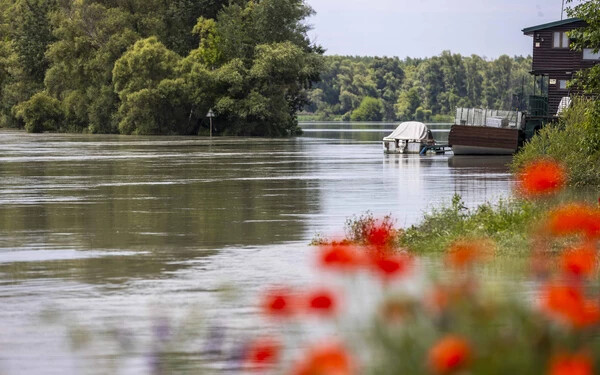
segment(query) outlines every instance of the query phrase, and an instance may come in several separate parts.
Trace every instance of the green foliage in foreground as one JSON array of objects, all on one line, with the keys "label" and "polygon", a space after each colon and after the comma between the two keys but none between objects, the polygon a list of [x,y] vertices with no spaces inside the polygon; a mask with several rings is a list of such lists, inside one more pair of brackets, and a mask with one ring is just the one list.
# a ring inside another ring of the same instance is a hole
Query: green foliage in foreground
[{"label": "green foliage in foreground", "polygon": [[[569,17],[574,17],[584,19],[588,26],[584,28],[577,29],[570,32],[571,43],[571,47],[580,51],[587,48],[591,48],[596,53],[600,51],[600,0],[567,0],[568,3],[578,3],[577,5],[568,7],[567,10]],[[600,65],[596,65],[590,68],[582,70],[576,73],[576,79],[571,83],[581,88],[587,93],[592,94],[596,94],[600,93]]]},{"label": "green foliage in foreground", "polygon": [[401,245],[416,253],[439,253],[445,251],[448,245],[458,239],[468,237],[486,237],[495,240],[498,246],[499,255],[504,254],[521,254],[528,246],[527,240],[532,224],[537,222],[545,210],[542,205],[531,202],[514,199],[502,200],[495,204],[486,203],[473,210],[466,209],[460,196],[455,195],[451,204],[438,209],[433,209],[425,215],[420,223],[405,230],[404,234],[399,239]]},{"label": "green foliage in foreground", "polygon": [[[322,49],[309,41],[305,19],[314,12],[303,0],[184,0],[172,1],[132,0],[125,2],[106,1],[0,0],[0,127],[25,128],[30,131],[56,131],[137,134],[208,134],[206,114],[211,107],[216,114],[215,129],[217,134],[283,136],[298,132],[296,113],[308,102],[306,92],[319,77]],[[50,116],[46,125],[34,118],[45,111]]]},{"label": "green foliage in foreground", "polygon": [[547,126],[528,142],[516,156],[513,162],[513,168],[517,170],[527,163],[540,157],[550,157],[564,163],[569,173],[569,185],[577,187],[582,186],[600,186],[600,135],[600,103],[593,101],[578,99],[565,113],[558,123]]}]

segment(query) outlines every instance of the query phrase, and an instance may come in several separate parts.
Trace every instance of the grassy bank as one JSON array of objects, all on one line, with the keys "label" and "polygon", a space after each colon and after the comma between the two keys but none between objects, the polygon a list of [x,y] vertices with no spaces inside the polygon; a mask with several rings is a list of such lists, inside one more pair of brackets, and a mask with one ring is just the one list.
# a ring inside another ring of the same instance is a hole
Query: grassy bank
[{"label": "grassy bank", "polygon": [[524,254],[528,246],[528,235],[533,229],[546,209],[544,204],[535,203],[516,199],[502,200],[495,204],[487,203],[471,210],[466,208],[460,196],[456,195],[450,204],[426,213],[420,223],[408,228],[397,238],[400,246],[408,248],[413,252],[421,254],[428,253],[443,253],[450,244],[458,239],[484,237],[492,239],[498,244],[498,255]]},{"label": "grassy bank", "polygon": [[[571,202],[588,202],[591,206],[595,205],[598,198],[595,190],[571,190],[549,199],[526,200],[515,197],[501,200],[495,203],[485,203],[473,209],[467,209],[460,195],[455,195],[451,201],[439,208],[433,208],[425,213],[419,223],[407,228],[395,228],[394,216],[387,216],[379,221],[369,212],[347,219],[345,226],[345,238],[339,242],[358,244],[365,244],[370,231],[379,224],[391,230],[395,247],[407,249],[414,254],[443,254],[451,244],[460,239],[485,238],[493,240],[496,244],[496,256],[505,257],[525,257],[530,255],[533,234],[539,231],[544,219],[553,208]],[[312,245],[319,245],[331,243],[330,239],[318,235],[312,240]]]}]

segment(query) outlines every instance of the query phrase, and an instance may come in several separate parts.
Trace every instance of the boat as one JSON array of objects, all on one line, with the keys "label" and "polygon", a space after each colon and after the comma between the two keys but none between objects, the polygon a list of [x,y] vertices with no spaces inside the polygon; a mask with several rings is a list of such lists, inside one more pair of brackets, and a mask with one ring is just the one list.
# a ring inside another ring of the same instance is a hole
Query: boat
[{"label": "boat", "polygon": [[426,147],[435,145],[435,141],[432,133],[424,123],[413,121],[401,123],[391,134],[383,139],[383,149],[385,153],[392,154],[419,154]]},{"label": "boat", "polygon": [[523,132],[525,124],[525,116],[523,112],[470,108],[457,108],[455,122],[450,131],[449,138],[449,144],[452,148],[454,155],[513,155],[523,143]]}]

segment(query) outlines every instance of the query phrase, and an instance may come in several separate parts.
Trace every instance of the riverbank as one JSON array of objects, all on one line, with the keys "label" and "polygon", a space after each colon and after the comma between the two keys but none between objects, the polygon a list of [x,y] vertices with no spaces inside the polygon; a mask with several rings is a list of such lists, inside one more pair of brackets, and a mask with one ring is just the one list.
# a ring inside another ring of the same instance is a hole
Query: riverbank
[{"label": "riverbank", "polygon": [[560,160],[569,171],[569,178],[567,185],[580,188],[585,187],[596,188],[600,187],[600,105],[597,101],[576,98],[571,107],[564,112],[558,122],[546,126],[521,149],[514,159],[512,166],[514,172],[533,160],[543,157],[547,157]]}]

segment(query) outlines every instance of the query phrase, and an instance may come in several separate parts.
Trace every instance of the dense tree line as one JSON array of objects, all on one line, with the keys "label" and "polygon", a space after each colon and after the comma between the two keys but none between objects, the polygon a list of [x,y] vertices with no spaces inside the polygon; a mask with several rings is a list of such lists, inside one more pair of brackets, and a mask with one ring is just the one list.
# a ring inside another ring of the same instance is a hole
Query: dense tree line
[{"label": "dense tree line", "polygon": [[322,50],[310,42],[304,20],[314,11],[300,0],[0,0],[0,127],[25,128],[31,132],[56,131],[137,134],[195,134],[207,132],[205,114],[212,107],[217,115],[216,128],[222,134],[281,136],[297,131],[297,113],[307,102],[307,90],[318,77],[322,62]]},{"label": "dense tree line", "polygon": [[445,51],[441,55],[425,59],[405,59],[381,57],[361,57],[327,56],[320,81],[310,93],[312,103],[306,110],[316,115],[318,119],[329,120],[335,119],[373,121],[384,120],[430,120],[440,119],[453,112],[456,107],[484,107],[498,109],[524,108],[524,98],[533,91],[533,82],[529,73],[532,61],[530,57],[509,57],[504,55],[494,60],[489,61],[475,55],[467,57]]}]

